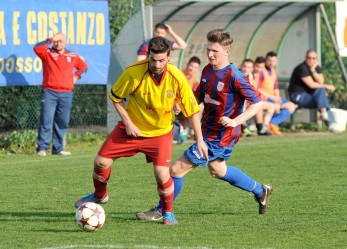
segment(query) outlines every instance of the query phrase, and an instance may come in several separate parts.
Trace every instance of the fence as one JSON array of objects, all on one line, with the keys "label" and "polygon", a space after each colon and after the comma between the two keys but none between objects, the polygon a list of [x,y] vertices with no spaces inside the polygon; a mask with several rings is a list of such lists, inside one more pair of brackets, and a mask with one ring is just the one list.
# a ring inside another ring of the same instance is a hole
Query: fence
[{"label": "fence", "polygon": [[[0,87],[0,132],[7,132],[15,130],[37,129],[39,124],[41,86],[28,86],[24,87]],[[107,118],[107,107],[106,86],[94,85],[76,85],[74,90],[73,105],[70,120],[70,128],[88,128],[94,130],[102,129],[106,128]]]}]

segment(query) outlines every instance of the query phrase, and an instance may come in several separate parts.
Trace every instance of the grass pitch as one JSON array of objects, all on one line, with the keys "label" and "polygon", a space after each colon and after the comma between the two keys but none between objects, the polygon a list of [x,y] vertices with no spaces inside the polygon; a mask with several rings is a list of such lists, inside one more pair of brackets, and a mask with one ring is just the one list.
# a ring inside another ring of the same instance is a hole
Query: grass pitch
[{"label": "grass pitch", "polygon": [[[182,249],[199,248],[320,248],[347,248],[347,133],[335,134],[312,133],[308,135],[288,135],[280,137],[241,138],[227,164],[238,167],[261,183],[271,183],[274,187],[275,191],[270,201],[270,206],[266,214],[262,216],[258,214],[258,207],[251,194],[230,186],[225,182],[211,178],[207,169],[199,168],[187,175],[182,193],[175,202],[174,209],[179,225],[170,228],[158,222],[146,222],[135,219],[135,213],[149,209],[157,203],[156,187],[151,164],[146,164],[144,156],[140,154],[132,158],[124,158],[116,161],[113,165],[109,188],[110,202],[103,206],[107,214],[105,225],[97,232],[88,233],[80,230],[74,222],[75,209],[72,205],[76,199],[93,191],[91,174],[93,161],[99,146],[90,147],[81,151],[78,146],[69,148],[73,153],[71,157],[49,156],[43,158],[33,155],[0,155],[0,185],[1,189],[0,204],[0,248],[178,248]],[[189,144],[174,146],[173,158],[179,156]]]}]

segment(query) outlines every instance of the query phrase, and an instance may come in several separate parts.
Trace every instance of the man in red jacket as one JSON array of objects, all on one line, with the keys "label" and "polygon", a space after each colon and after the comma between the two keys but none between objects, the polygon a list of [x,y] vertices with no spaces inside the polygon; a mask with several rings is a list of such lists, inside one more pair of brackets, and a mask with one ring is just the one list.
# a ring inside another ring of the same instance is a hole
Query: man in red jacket
[{"label": "man in red jacket", "polygon": [[[64,137],[68,128],[72,103],[74,83],[86,73],[87,69],[86,63],[76,54],[65,49],[66,45],[66,36],[61,33],[57,33],[52,37],[40,42],[34,46],[35,53],[39,56],[42,61],[43,69],[43,78],[41,98],[41,110],[39,130],[38,129],[37,154],[40,156],[46,156],[51,140],[53,140],[52,154],[63,155],[70,155],[71,153],[64,150]],[[53,46],[48,47],[53,44]]]}]

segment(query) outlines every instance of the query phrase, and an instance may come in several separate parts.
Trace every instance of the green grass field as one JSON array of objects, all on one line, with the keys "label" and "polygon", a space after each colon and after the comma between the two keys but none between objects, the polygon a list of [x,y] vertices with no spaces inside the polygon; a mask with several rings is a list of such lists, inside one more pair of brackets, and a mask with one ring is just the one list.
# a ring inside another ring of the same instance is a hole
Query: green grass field
[{"label": "green grass field", "polygon": [[[0,210],[0,248],[161,248],[178,248],[182,249],[199,248],[274,248],[278,249],[287,248],[347,248],[347,134],[312,133],[279,137],[243,138],[236,147],[228,164],[237,166],[260,182],[272,184],[275,189],[267,213],[261,217],[258,213],[258,207],[251,194],[232,187],[226,183],[210,177],[207,169],[199,168],[186,176],[184,189],[175,203],[174,208],[179,224],[173,227],[165,226],[159,222],[150,222],[140,221],[135,218],[135,213],[153,207],[157,201],[156,185],[152,173],[152,165],[146,164],[144,156],[140,154],[132,158],[117,160],[113,165],[109,188],[110,202],[103,206],[107,214],[105,226],[96,232],[88,233],[80,230],[74,222],[75,211],[73,204],[76,199],[93,191],[91,176],[93,161],[99,146],[92,146],[80,152],[79,146],[67,148],[74,152],[71,157],[49,156],[42,158],[35,155],[0,155],[0,185],[1,189]],[[175,145],[173,157],[180,155],[189,144],[184,145]]]}]

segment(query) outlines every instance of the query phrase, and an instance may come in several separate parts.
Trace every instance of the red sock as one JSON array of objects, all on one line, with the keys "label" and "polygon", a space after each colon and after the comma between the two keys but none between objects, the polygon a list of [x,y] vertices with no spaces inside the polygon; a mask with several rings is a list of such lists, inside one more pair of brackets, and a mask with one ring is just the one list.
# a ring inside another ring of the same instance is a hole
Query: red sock
[{"label": "red sock", "polygon": [[162,207],[162,211],[163,215],[165,212],[172,212],[173,202],[174,190],[174,186],[172,178],[170,177],[168,181],[166,183],[162,184],[157,183],[157,188],[161,201],[163,205]]},{"label": "red sock", "polygon": [[109,167],[105,169],[95,169],[94,167],[93,178],[94,186],[95,190],[94,194],[95,198],[101,199],[107,196],[107,183],[110,177],[111,171],[111,167]]}]

